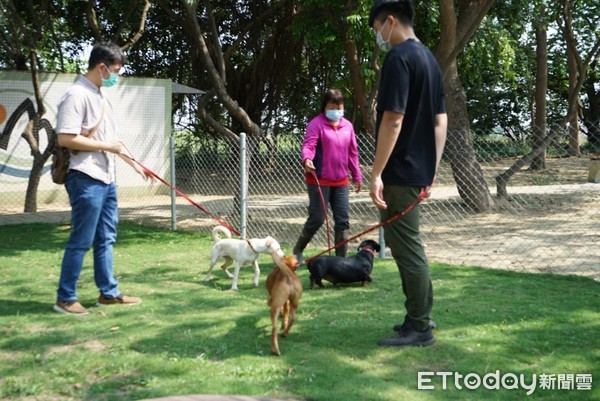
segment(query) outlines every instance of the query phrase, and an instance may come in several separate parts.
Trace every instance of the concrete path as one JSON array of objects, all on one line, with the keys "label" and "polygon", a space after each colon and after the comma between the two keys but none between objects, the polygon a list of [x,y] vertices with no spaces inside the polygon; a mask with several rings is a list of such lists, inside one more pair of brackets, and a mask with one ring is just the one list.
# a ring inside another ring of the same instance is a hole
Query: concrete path
[{"label": "concrete path", "polygon": [[70,210],[65,211],[47,211],[31,213],[22,213],[0,214],[0,226],[8,225],[38,223],[57,224],[66,224],[70,222]]}]

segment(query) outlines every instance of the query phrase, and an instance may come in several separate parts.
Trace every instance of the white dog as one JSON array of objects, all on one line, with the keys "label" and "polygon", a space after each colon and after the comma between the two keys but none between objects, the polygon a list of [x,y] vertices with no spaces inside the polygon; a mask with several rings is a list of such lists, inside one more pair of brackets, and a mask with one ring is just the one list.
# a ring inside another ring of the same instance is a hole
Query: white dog
[{"label": "white dog", "polygon": [[[212,253],[210,267],[204,281],[208,281],[212,279],[212,270],[220,257],[224,257],[225,263],[220,267],[224,270],[228,277],[233,279],[231,289],[237,291],[239,286],[237,286],[239,273],[241,266],[253,264],[255,273],[253,283],[257,288],[260,271],[257,260],[260,254],[270,254],[274,252],[281,257],[285,256],[281,249],[280,244],[273,238],[269,236],[263,239],[252,239],[248,240],[232,239],[230,230],[220,225],[213,228],[212,233],[213,239],[215,243],[212,249]],[[235,267],[233,275],[226,269],[235,261]],[[221,238],[222,235],[227,238]]]}]

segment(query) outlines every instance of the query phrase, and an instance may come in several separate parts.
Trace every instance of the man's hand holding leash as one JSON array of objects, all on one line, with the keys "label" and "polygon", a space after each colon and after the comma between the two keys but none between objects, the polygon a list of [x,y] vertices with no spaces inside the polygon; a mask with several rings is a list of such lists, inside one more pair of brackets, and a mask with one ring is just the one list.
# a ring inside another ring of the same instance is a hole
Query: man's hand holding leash
[{"label": "man's hand holding leash", "polygon": [[122,140],[118,139],[111,144],[112,148],[111,152],[115,153],[116,155],[132,167],[145,181],[149,178],[153,183],[155,178],[150,170],[144,168],[138,163],[137,163],[132,154]]}]

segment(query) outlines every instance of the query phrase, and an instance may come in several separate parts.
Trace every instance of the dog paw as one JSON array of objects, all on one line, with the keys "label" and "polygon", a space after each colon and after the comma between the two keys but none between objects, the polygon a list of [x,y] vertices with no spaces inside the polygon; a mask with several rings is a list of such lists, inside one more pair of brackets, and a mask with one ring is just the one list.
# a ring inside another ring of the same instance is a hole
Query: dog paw
[{"label": "dog paw", "polygon": [[210,281],[214,278],[211,276],[207,276],[202,280],[206,282],[206,281]]}]

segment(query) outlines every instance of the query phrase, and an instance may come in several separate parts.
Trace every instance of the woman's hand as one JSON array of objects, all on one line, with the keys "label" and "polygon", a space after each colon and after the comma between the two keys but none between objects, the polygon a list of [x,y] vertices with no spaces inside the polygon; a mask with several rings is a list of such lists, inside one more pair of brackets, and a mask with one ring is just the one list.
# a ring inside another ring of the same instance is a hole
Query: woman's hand
[{"label": "woman's hand", "polygon": [[307,158],[304,162],[304,169],[306,173],[311,173],[311,171],[315,170],[315,167],[312,160],[308,159]]}]

